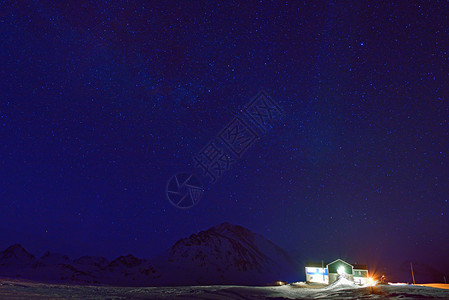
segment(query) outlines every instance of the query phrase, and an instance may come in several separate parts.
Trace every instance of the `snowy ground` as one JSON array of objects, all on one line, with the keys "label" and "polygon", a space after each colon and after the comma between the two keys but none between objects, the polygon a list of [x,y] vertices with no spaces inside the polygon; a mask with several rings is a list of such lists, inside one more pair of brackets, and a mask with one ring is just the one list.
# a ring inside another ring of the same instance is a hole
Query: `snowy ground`
[{"label": "snowy ground", "polygon": [[15,280],[0,280],[0,299],[89,299],[209,299],[357,299],[377,299],[388,298],[405,299],[428,298],[442,298],[449,299],[449,290],[425,286],[397,285],[380,285],[372,287],[359,287],[347,282],[342,282],[323,288],[310,288],[304,284],[273,287],[220,286],[178,287],[149,287],[141,288],[119,287],[91,286],[58,285],[44,284]]}]

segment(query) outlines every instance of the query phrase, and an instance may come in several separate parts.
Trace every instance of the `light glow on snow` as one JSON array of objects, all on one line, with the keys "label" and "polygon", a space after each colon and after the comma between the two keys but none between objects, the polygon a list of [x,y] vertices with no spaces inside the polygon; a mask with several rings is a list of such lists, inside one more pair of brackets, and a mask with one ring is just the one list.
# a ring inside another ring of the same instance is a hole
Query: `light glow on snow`
[{"label": "light glow on snow", "polygon": [[345,273],[345,268],[342,266],[341,266],[337,269],[337,273],[340,275],[346,274]]},{"label": "light glow on snow", "polygon": [[376,281],[371,277],[370,276],[367,280],[366,286],[375,286],[377,283],[377,281]]}]

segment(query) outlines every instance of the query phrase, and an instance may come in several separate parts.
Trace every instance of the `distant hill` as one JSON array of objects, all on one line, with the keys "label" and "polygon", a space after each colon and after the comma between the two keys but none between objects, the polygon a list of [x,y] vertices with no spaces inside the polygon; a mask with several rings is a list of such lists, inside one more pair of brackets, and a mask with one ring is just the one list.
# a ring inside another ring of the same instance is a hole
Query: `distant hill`
[{"label": "distant hill", "polygon": [[262,236],[253,232],[241,226],[224,223],[209,229],[179,240],[164,254],[152,260],[141,259],[131,255],[121,256],[109,262],[106,258],[85,256],[73,260],[64,255],[47,252],[39,259],[27,252],[22,246],[17,244],[10,247],[0,253],[0,276],[29,279],[47,282],[85,284],[105,284],[129,286],[192,285],[230,284],[253,285],[263,285],[279,280],[294,281],[300,276],[299,267],[287,252]]}]

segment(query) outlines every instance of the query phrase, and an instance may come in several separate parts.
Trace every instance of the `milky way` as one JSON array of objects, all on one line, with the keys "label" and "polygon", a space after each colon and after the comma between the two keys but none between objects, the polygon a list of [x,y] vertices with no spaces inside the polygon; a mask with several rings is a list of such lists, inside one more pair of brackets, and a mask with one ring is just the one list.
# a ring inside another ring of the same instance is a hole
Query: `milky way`
[{"label": "milky way", "polygon": [[[53,3],[49,1],[3,1],[0,17],[0,230],[0,249],[19,242],[33,253],[42,253],[47,249],[75,256],[87,254],[113,256],[130,253],[143,257],[150,257],[168,248],[178,239],[225,221],[242,225],[265,236],[304,260],[331,260],[338,258],[375,265],[388,271],[389,265],[406,261],[421,261],[448,269],[449,229],[449,141],[448,6],[444,2],[383,4],[378,2],[322,3],[272,2],[264,1],[249,3],[210,1],[155,4],[150,2],[104,1],[74,1]],[[193,158],[242,108],[260,89],[264,89],[284,110],[283,118],[251,147],[220,181],[210,187],[196,207],[181,211],[170,204],[165,195],[166,181],[177,172],[194,168]]]}]

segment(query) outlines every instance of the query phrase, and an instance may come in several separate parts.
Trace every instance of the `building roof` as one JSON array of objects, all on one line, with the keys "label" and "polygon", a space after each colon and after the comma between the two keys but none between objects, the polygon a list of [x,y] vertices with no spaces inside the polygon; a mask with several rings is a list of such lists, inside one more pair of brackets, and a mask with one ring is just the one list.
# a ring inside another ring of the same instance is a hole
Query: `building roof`
[{"label": "building roof", "polygon": [[363,270],[367,270],[367,268],[368,270],[367,265],[361,264],[354,264],[353,267],[353,269]]},{"label": "building roof", "polygon": [[353,265],[341,259],[337,259],[333,261],[332,262],[327,264],[328,265],[334,264],[335,263],[339,261],[351,266],[353,266]]},{"label": "building roof", "polygon": [[317,262],[307,262],[305,266],[308,267],[318,267],[316,268],[326,267],[327,265],[327,263]]},{"label": "building roof", "polygon": [[325,262],[324,263],[320,262],[307,262],[305,265],[305,267],[312,267],[321,268],[323,265],[325,269],[327,266],[334,263],[338,261],[341,261],[353,267],[353,269],[364,270],[368,270],[367,265],[363,264],[353,264],[347,263],[347,262],[340,259],[338,259],[329,263]]}]

